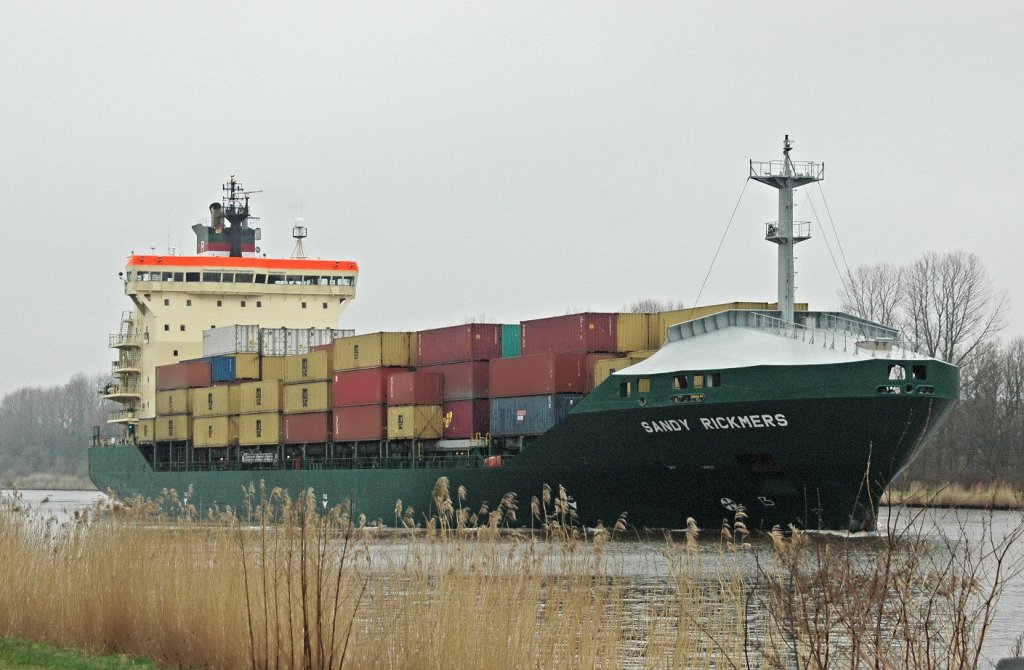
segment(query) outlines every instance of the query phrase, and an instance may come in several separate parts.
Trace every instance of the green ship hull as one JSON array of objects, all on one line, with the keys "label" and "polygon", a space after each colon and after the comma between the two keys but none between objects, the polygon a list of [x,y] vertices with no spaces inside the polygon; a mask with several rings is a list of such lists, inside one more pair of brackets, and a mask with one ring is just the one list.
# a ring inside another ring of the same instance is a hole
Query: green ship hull
[{"label": "green ship hull", "polygon": [[[530,515],[530,498],[542,496],[543,486],[564,487],[574,501],[580,524],[613,523],[624,511],[631,526],[681,529],[692,516],[702,528],[716,528],[741,505],[748,515],[748,528],[765,530],[790,524],[809,529],[872,530],[880,495],[957,400],[959,381],[957,368],[931,359],[927,385],[888,383],[889,360],[868,360],[843,365],[745,368],[730,371],[727,384],[684,397],[670,391],[620,398],[618,378],[611,378],[583,400],[564,420],[498,467],[485,467],[478,462],[455,465],[413,460],[408,467],[347,467],[341,462],[306,460],[300,468],[244,469],[245,465],[193,464],[192,469],[156,470],[136,446],[108,446],[89,449],[90,476],[100,490],[113,490],[121,496],[155,498],[170,489],[193,492],[189,502],[201,510],[228,505],[245,510],[245,492],[251,485],[285,489],[293,496],[309,488],[328,506],[348,501],[354,513],[394,525],[396,501],[415,508],[415,519],[422,525],[432,512],[431,492],[438,477],[448,477],[453,492],[463,485],[469,494],[463,504],[475,512],[485,503],[493,510],[507,492],[517,494],[519,526],[540,523]],[[671,388],[655,375],[651,388]]]}]

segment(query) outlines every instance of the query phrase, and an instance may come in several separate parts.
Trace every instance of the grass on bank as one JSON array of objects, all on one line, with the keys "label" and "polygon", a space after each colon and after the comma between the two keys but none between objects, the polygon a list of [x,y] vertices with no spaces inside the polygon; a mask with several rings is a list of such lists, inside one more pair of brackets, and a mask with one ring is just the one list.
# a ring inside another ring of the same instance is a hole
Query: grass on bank
[{"label": "grass on bank", "polygon": [[[1005,538],[961,535],[938,543],[919,534],[895,531],[866,542],[777,531],[760,541],[751,541],[741,512],[703,540],[692,522],[682,542],[667,536],[641,577],[617,558],[616,544],[626,537],[625,519],[588,533],[579,528],[565,492],[546,488],[523,509],[511,494],[492,509],[467,509],[465,490],[438,479],[430,510],[412,510],[396,502],[395,521],[409,532],[385,535],[342,507],[319,513],[312,491],[293,500],[281,491],[255,491],[251,510],[199,518],[172,494],[163,502],[99,509],[65,524],[35,521],[15,502],[0,509],[0,636],[41,640],[63,647],[148,656],[169,667],[212,668],[619,668],[791,668],[864,667],[942,669],[982,667],[980,652],[1002,586],[1020,567],[1009,552],[1024,531],[1020,526]],[[518,515],[529,514],[545,532],[545,540],[501,530]]]},{"label": "grass on bank", "polygon": [[50,670],[162,670],[159,666],[149,659],[142,657],[131,657],[121,654],[102,656],[97,656],[83,652],[60,649],[48,644],[16,639],[5,638],[0,640],[0,670],[14,669],[23,670],[45,669]]}]

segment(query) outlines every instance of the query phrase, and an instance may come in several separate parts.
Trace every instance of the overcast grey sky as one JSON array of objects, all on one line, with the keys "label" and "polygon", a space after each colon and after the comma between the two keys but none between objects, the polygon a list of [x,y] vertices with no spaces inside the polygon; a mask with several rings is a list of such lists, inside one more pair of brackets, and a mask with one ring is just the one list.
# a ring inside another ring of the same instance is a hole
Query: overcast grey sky
[{"label": "overcast grey sky", "polygon": [[[749,159],[777,159],[786,132],[796,139],[794,159],[826,162],[823,191],[849,265],[910,262],[926,250],[978,253],[1012,302],[1007,336],[1024,334],[1020,172],[1024,134],[1024,2],[686,3],[400,3],[0,2],[0,7],[0,206],[3,266],[0,394],[22,385],[60,384],[74,373],[107,371],[115,354],[104,345],[129,303],[116,276],[128,254],[149,247],[195,249],[191,230],[231,173],[259,194],[252,208],[262,219],[265,252],[288,256],[293,217],[305,216],[310,256],[357,260],[362,268],[359,293],[340,324],[361,332],[451,325],[477,315],[505,323],[577,310],[615,311],[645,296],[692,304],[746,179]],[[775,299],[775,247],[763,240],[763,223],[776,218],[775,190],[750,182],[700,302]],[[835,308],[840,281],[824,239],[839,253],[817,186],[797,196],[798,218],[814,220],[814,238],[798,247],[797,297],[820,309]]]}]

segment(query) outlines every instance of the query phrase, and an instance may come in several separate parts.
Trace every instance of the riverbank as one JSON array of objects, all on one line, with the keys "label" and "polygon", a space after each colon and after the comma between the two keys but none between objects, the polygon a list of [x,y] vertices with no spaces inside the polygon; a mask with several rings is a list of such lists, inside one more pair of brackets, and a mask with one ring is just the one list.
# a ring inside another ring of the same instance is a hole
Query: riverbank
[{"label": "riverbank", "polygon": [[146,657],[131,657],[121,654],[99,656],[81,651],[62,649],[43,643],[3,637],[0,641],[0,669],[17,669],[21,668],[42,669],[48,668],[82,670],[161,670],[161,667]]},{"label": "riverbank", "polygon": [[901,486],[891,486],[882,497],[881,503],[887,505],[901,505],[913,507],[958,508],[1008,510],[1017,510],[1024,509],[1024,493],[1017,487],[1001,483],[967,485],[947,482],[935,486],[931,486],[918,482],[910,482]]}]

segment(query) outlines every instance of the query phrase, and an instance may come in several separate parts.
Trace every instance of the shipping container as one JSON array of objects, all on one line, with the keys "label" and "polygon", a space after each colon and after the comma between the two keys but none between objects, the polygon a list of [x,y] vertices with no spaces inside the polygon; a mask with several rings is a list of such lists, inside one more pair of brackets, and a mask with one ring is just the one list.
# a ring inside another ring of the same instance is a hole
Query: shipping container
[{"label": "shipping container", "polygon": [[494,437],[534,436],[542,434],[564,418],[578,403],[583,396],[579,394],[552,394],[522,397],[493,398],[490,404],[490,432]]},{"label": "shipping container", "polygon": [[387,431],[388,439],[393,440],[415,439],[419,440],[434,439],[439,439],[443,433],[442,407],[438,405],[414,405],[416,406],[389,407],[387,413]]},{"label": "shipping container", "polygon": [[283,412],[290,414],[294,414],[310,412],[322,412],[331,410],[330,390],[331,382],[323,381],[300,384],[287,384],[283,386]]},{"label": "shipping container", "polygon": [[156,440],[162,442],[172,442],[189,440],[191,436],[191,418],[187,413],[167,416],[158,416],[155,420],[155,426]]},{"label": "shipping container", "polygon": [[341,407],[380,404],[385,404],[387,400],[387,387],[390,374],[407,371],[407,368],[371,368],[363,370],[353,370],[333,373],[332,390],[332,403],[334,407]]},{"label": "shipping container", "polygon": [[261,353],[265,355],[282,356],[309,353],[311,347],[331,343],[334,338],[343,336],[353,331],[323,328],[266,328],[261,330]]},{"label": "shipping container", "polygon": [[237,414],[239,410],[239,387],[235,385],[222,385],[190,390],[190,410],[193,417],[210,417]]},{"label": "shipping container", "polygon": [[443,375],[443,401],[485,398],[489,396],[489,363],[480,361],[437,365],[421,368],[420,371]]},{"label": "shipping container", "polygon": [[607,360],[618,359],[622,357],[618,354],[602,353],[588,353],[585,358],[586,378],[586,384],[584,390],[587,394],[597,386],[596,377],[596,366],[601,362]]},{"label": "shipping container", "polygon": [[490,401],[486,399],[479,399],[475,400],[458,400],[445,402],[442,407],[443,432],[441,436],[445,439],[467,439],[478,435],[482,436],[488,434],[490,430]]},{"label": "shipping container", "polygon": [[231,356],[225,355],[223,356],[216,356],[200,359],[211,364],[211,382],[232,382],[236,381],[236,368],[235,359]]},{"label": "shipping container", "polygon": [[259,379],[263,381],[283,381],[285,376],[285,357],[283,356],[262,356],[260,363],[260,375]]},{"label": "shipping container", "polygon": [[155,407],[157,416],[166,416],[178,414],[187,414],[191,412],[191,407],[190,403],[191,399],[188,389],[179,389],[171,391],[157,391],[155,399]]},{"label": "shipping container", "polygon": [[502,357],[505,358],[517,357],[521,355],[521,324],[502,324]]},{"label": "shipping container", "polygon": [[645,313],[618,313],[616,317],[616,345],[615,352],[625,352],[643,350],[650,348],[649,341],[650,315]]},{"label": "shipping container", "polygon": [[246,414],[238,416],[239,441],[240,445],[255,446],[278,445],[281,440],[281,414],[274,412],[266,412],[262,413]]},{"label": "shipping container", "polygon": [[[732,302],[684,309],[660,312],[649,315],[649,340],[648,349],[658,349],[664,344],[667,328],[673,325],[734,309],[739,309],[773,311],[777,311],[777,303],[759,302]],[[808,303],[796,303],[794,307],[796,312],[807,311]]]},{"label": "shipping container", "polygon": [[311,351],[304,354],[289,355],[285,357],[285,374],[284,379],[285,383],[327,381],[331,380],[331,367],[330,358],[331,352],[324,350],[319,351]]},{"label": "shipping container", "polygon": [[270,381],[260,381],[243,383],[238,386],[238,411],[242,414],[273,412],[280,412],[282,407],[281,382],[276,380]]},{"label": "shipping container", "polygon": [[238,416],[211,416],[209,417],[201,417],[193,419],[193,445],[198,448],[219,447],[232,446],[238,444]]},{"label": "shipping container", "polygon": [[387,406],[383,404],[345,407],[336,407],[333,411],[333,438],[335,442],[364,441],[379,441],[385,439],[387,427]]},{"label": "shipping container", "polygon": [[381,367],[407,367],[411,365],[411,347],[416,344],[409,332],[380,332],[338,339],[334,341],[333,358],[334,371],[341,371]]},{"label": "shipping container", "polygon": [[252,353],[239,353],[232,356],[235,362],[235,370],[236,380],[260,380],[260,358],[258,354]]},{"label": "shipping container", "polygon": [[201,361],[189,361],[159,366],[155,368],[156,386],[157,391],[173,390],[198,387],[210,386],[212,382],[210,363]]},{"label": "shipping container", "polygon": [[455,326],[419,331],[417,347],[418,355],[416,365],[420,366],[471,361],[484,361],[502,356],[502,328],[500,324],[484,324],[475,323]]},{"label": "shipping container", "polygon": [[586,363],[586,355],[582,353],[547,353],[549,354],[526,355],[516,358],[494,359],[489,362],[489,382],[490,398],[538,395],[545,395],[555,393],[583,393],[586,389],[588,377]]},{"label": "shipping container", "polygon": [[203,330],[203,357],[243,353],[258,354],[260,350],[260,327],[256,324],[250,325],[233,325]]},{"label": "shipping container", "polygon": [[148,419],[142,419],[137,422],[135,429],[136,441],[140,444],[152,444],[155,440],[155,419],[150,418]]},{"label": "shipping container", "polygon": [[521,355],[525,356],[543,353],[605,352],[615,352],[617,345],[616,331],[617,313],[583,313],[521,322]]},{"label": "shipping container", "polygon": [[617,372],[648,358],[655,352],[655,350],[628,352],[625,357],[608,359],[596,361],[594,365],[594,386],[595,388],[607,379],[613,372]]},{"label": "shipping container", "polygon": [[309,413],[293,414],[286,413],[282,415],[283,427],[283,443],[288,444],[315,444],[331,442],[331,432],[332,424],[330,411]]},{"label": "shipping container", "polygon": [[388,381],[387,403],[392,406],[413,405],[440,405],[443,400],[443,375],[426,372],[419,371],[415,372],[401,372],[390,374]]}]

